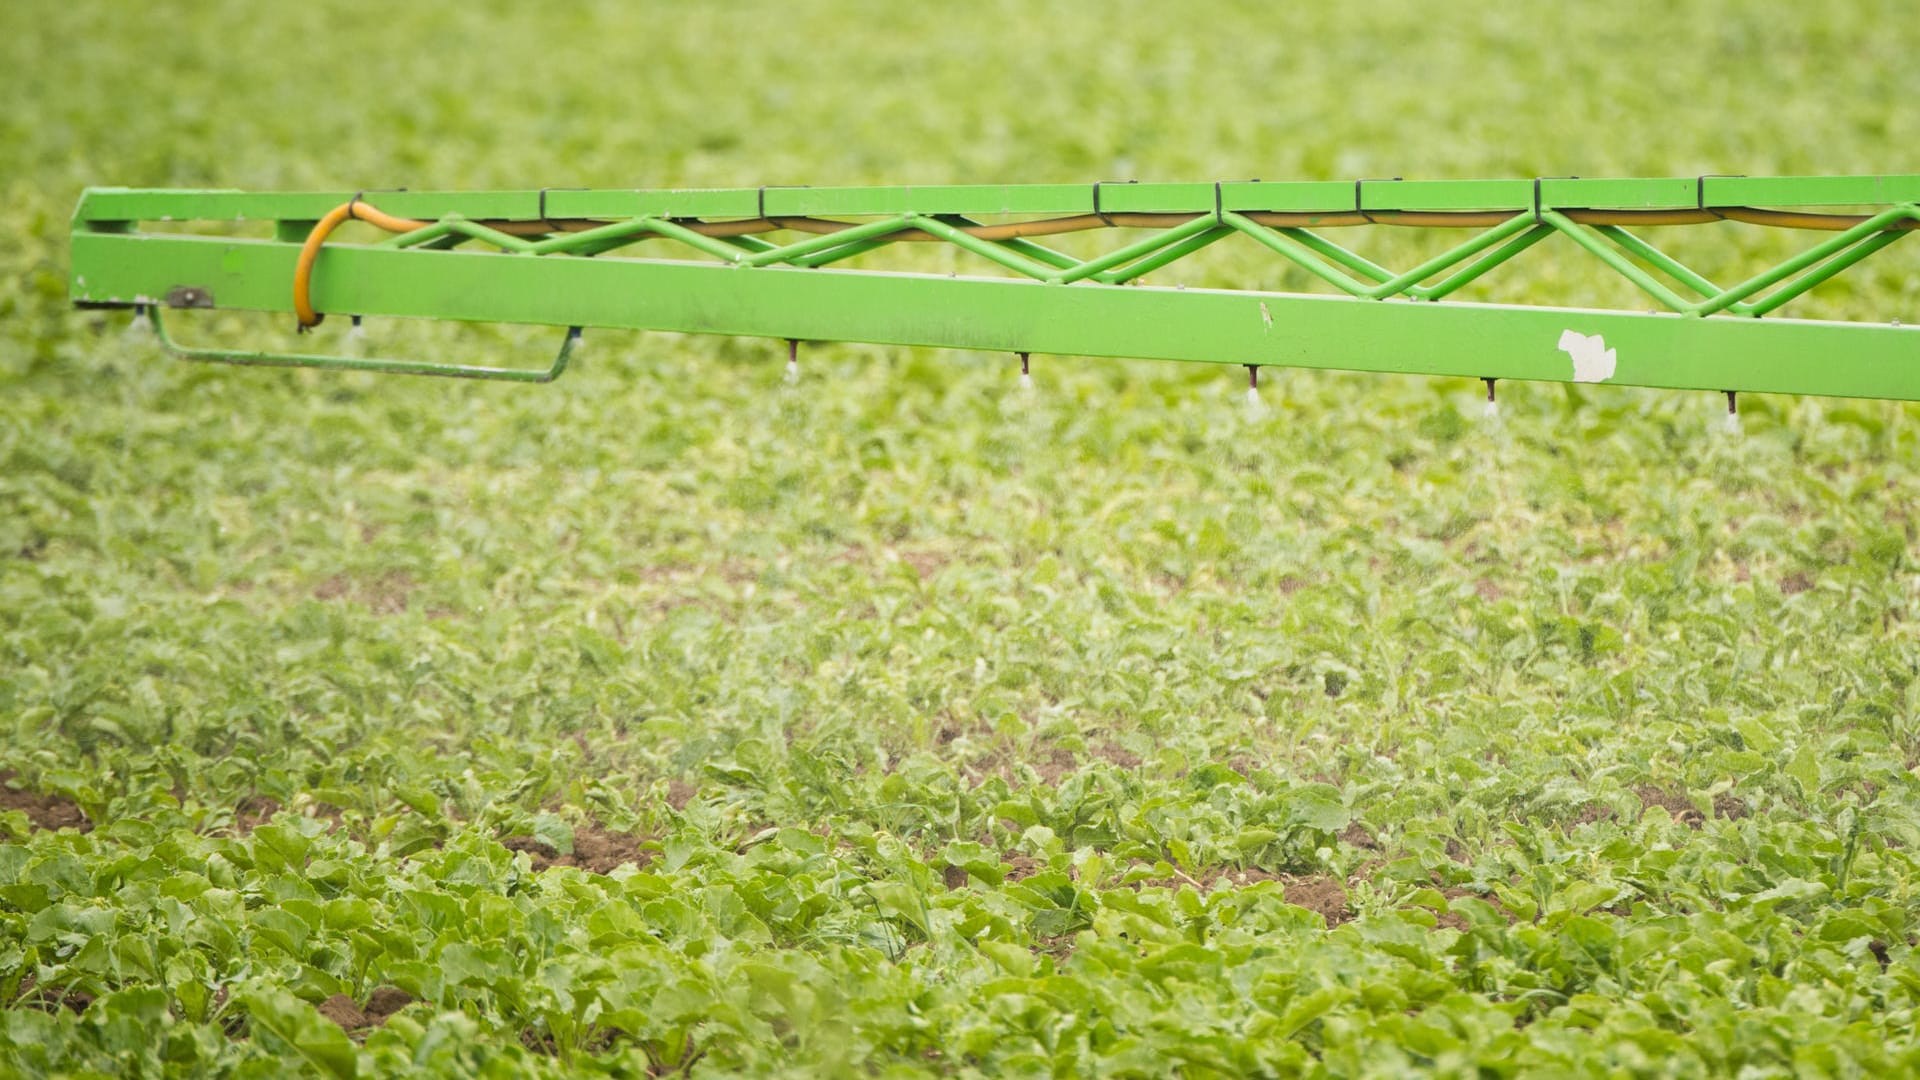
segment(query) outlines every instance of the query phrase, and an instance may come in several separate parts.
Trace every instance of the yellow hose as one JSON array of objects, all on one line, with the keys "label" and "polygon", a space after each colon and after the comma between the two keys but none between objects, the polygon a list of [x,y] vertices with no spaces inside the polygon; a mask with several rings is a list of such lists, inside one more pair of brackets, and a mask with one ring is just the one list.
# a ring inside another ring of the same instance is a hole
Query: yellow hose
[{"label": "yellow hose", "polygon": [[389,232],[400,233],[422,228],[429,223],[394,217],[362,202],[355,198],[329,212],[311,230],[303,244],[296,262],[293,285],[293,304],[299,327],[303,330],[319,325],[324,317],[313,309],[310,297],[312,270],[319,251],[332,231],[349,219],[363,220]]}]

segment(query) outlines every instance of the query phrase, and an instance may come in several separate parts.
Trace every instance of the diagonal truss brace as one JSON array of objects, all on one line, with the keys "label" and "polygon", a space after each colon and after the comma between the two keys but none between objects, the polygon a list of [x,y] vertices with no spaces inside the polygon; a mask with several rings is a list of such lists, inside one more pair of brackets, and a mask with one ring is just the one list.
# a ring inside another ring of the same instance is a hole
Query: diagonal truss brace
[{"label": "diagonal truss brace", "polygon": [[[687,215],[663,206],[612,220],[550,214],[544,190],[535,215],[497,209],[511,196],[392,194],[410,210],[430,199],[483,210],[401,220],[366,208],[394,234],[375,244],[308,244],[317,274],[311,311],[602,326],[1219,362],[1451,374],[1480,378],[1598,379],[1640,385],[1911,398],[1917,355],[1910,329],[1770,319],[1756,338],[1729,336],[1890,245],[1920,224],[1920,178],[1701,178],[1692,186],[1697,207],[1676,206],[1672,181],[1605,181],[1624,208],[1567,208],[1541,191],[1602,191],[1583,181],[1533,181],[1531,208],[1464,211],[1502,182],[1485,182],[1460,195],[1441,182],[1405,185],[1420,197],[1385,198],[1356,183],[1350,211],[1263,210],[1325,185],[1214,184],[1199,208],[1102,210],[1096,185],[1093,212],[989,226],[968,208],[973,189],[946,189],[927,211],[911,208],[909,188],[778,193],[803,213],[769,213],[767,189],[758,191],[756,216]],[[94,306],[159,305],[287,310],[285,259],[316,196],[102,191],[84,197],[73,235],[75,301]],[[1396,298],[1438,302],[1554,236],[1657,300],[1668,315],[1456,303],[1413,305],[1449,314],[1404,316],[1405,305],[1350,304]],[[1695,224],[1727,219],[1830,231],[1820,244],[1727,288],[1717,285],[1628,229],[1630,223]],[[1237,234],[1344,293],[1344,297],[1143,288],[1145,276]],[[1321,229],[1371,224],[1476,228],[1466,240],[1402,272],[1379,265],[1326,237]],[[144,209],[144,221],[185,206],[266,205],[280,221],[276,242],[141,232],[107,207]],[[1018,276],[1012,280],[828,270],[835,263],[901,243],[946,243]],[[334,362],[336,358],[186,349],[188,358],[546,382],[564,369],[576,330],[550,373],[405,361]],[[1153,231],[1100,255],[1081,259],[1038,243],[1037,237],[1112,225]],[[1226,296],[1257,304],[1259,340],[1204,325]],[[1799,208],[1887,188],[1908,198],[1852,217]],[[1708,205],[1708,191],[1784,193],[1792,210]],[[696,259],[635,259],[626,249],[653,240],[692,250]],[[1563,343],[1592,337],[1617,361],[1583,367]],[[1061,195],[1003,188],[1001,202],[1048,210]],[[595,209],[622,193],[579,192],[565,196]],[[1755,360],[1785,346],[1808,350],[1796,362]],[[1434,333],[1463,333],[1474,347],[1458,353]],[[911,310],[865,311],[862,302],[915,305]],[[1134,327],[1133,345],[1113,341],[1114,327]],[[1099,328],[1060,325],[1081,317],[1103,320]],[[527,307],[507,283],[543,299]],[[1143,199],[1151,185],[1127,186],[1126,198]],[[358,196],[332,213],[354,218]],[[803,292],[819,310],[789,306]],[[797,273],[825,291],[791,285]],[[819,216],[832,208],[858,222]],[[1151,328],[1131,314],[1153,311]],[[641,280],[649,293],[621,291]]]}]

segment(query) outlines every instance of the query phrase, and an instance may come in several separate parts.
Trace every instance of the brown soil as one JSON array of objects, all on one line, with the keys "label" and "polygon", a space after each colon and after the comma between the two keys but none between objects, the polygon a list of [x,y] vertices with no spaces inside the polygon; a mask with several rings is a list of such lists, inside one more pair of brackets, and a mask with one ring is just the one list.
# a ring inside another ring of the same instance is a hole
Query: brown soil
[{"label": "brown soil", "polygon": [[283,809],[283,805],[277,800],[268,796],[255,795],[245,799],[236,808],[234,814],[235,827],[242,833],[250,833],[259,826],[269,823],[272,817]]},{"label": "brown soil", "polygon": [[62,796],[39,794],[16,790],[12,786],[17,774],[12,770],[0,770],[0,811],[20,811],[25,813],[34,829],[55,830],[73,828],[82,833],[92,831],[93,825],[75,802]]},{"label": "brown soil", "polygon": [[1602,803],[1594,802],[1584,806],[1578,814],[1572,820],[1572,825],[1584,825],[1614,819],[1615,813],[1612,808]]},{"label": "brown soil", "polygon": [[606,874],[623,865],[632,864],[643,868],[652,861],[652,854],[642,849],[643,838],[610,832],[588,823],[575,828],[573,854],[563,855],[550,845],[533,837],[524,836],[506,837],[499,842],[509,850],[529,853],[533,867],[537,871],[564,866],[576,867],[600,874]]},{"label": "brown soil", "polygon": [[399,614],[407,609],[410,596],[418,586],[410,576],[400,571],[387,571],[369,580],[358,579],[344,574],[335,575],[318,585],[313,592],[314,598],[322,601],[345,600],[361,603],[377,614]]},{"label": "brown soil", "polygon": [[1010,867],[1006,880],[1018,881],[1034,875],[1046,869],[1046,862],[1031,856],[1009,852],[1002,854],[1002,861]]},{"label": "brown soil", "polygon": [[13,1005],[49,1012],[57,1012],[62,1007],[76,1014],[84,1013],[94,1000],[94,995],[85,991],[68,989],[55,985],[37,987],[35,975],[29,974],[22,980]]},{"label": "brown soil", "polygon": [[923,581],[931,577],[950,560],[947,556],[930,552],[920,551],[908,552],[904,551],[899,553],[900,560],[912,568],[918,577]]},{"label": "brown soil", "polygon": [[1048,955],[1058,961],[1064,960],[1073,953],[1075,934],[1038,938],[1032,948],[1033,953]]},{"label": "brown soil", "polygon": [[1745,801],[1729,792],[1724,792],[1714,797],[1713,808],[1716,817],[1727,820],[1740,820],[1750,816],[1750,811]]},{"label": "brown soil", "polygon": [[1380,845],[1371,832],[1358,822],[1351,822],[1339,835],[1339,839],[1352,846],[1364,850],[1380,850]]},{"label": "brown soil", "polygon": [[369,1021],[365,1013],[346,994],[335,994],[319,1005],[316,1010],[323,1016],[345,1030],[358,1030],[369,1026]]},{"label": "brown soil", "polygon": [[1220,866],[1199,868],[1193,875],[1177,872],[1174,877],[1144,879],[1131,883],[1130,888],[1156,887],[1173,888],[1188,886],[1208,893],[1221,886],[1242,887],[1270,881],[1281,883],[1287,903],[1313,910],[1322,915],[1330,928],[1351,920],[1353,913],[1347,903],[1346,892],[1338,880],[1326,875],[1301,876],[1278,874],[1258,868],[1238,869]]},{"label": "brown soil", "polygon": [[1113,742],[1106,742],[1096,752],[1096,756],[1109,763],[1122,768],[1136,768],[1142,763],[1142,759],[1137,755]]},{"label": "brown soil", "polygon": [[1704,822],[1703,816],[1684,793],[1661,789],[1651,785],[1640,785],[1635,792],[1645,810],[1657,806],[1666,810],[1673,819],[1698,830]]},{"label": "brown soil", "polygon": [[384,1023],[386,1019],[414,1000],[407,992],[391,986],[374,989],[364,1010],[369,1019],[377,1023]]},{"label": "brown soil", "polygon": [[1445,852],[1449,859],[1460,864],[1471,864],[1471,859],[1468,850],[1457,838],[1448,837],[1445,847]]},{"label": "brown soil", "polygon": [[1805,572],[1797,572],[1782,579],[1780,583],[1780,591],[1785,595],[1796,595],[1811,590],[1815,584],[1813,578]]},{"label": "brown soil", "polygon": [[1353,916],[1344,888],[1338,881],[1328,876],[1318,875],[1309,877],[1282,878],[1285,902],[1320,913],[1330,929],[1351,920]]},{"label": "brown soil", "polygon": [[943,881],[948,890],[957,890],[966,886],[969,880],[969,876],[966,870],[962,867],[954,865],[947,865],[943,871]]},{"label": "brown soil", "polygon": [[926,580],[951,561],[951,555],[923,550],[903,550],[892,548],[873,550],[852,546],[843,550],[830,560],[837,564],[876,567],[893,560],[897,560],[911,568],[919,579]]},{"label": "brown soil", "polygon": [[414,1000],[409,994],[394,987],[381,987],[372,992],[365,1007],[361,1007],[345,994],[335,994],[316,1008],[321,1015],[349,1032],[383,1025],[392,1016]]},{"label": "brown soil", "polygon": [[1075,765],[1075,756],[1071,750],[1058,746],[1049,746],[1044,748],[1039,748],[1034,763],[1034,767],[1042,781],[1050,785],[1057,785],[1060,779],[1074,771]]},{"label": "brown soil", "polygon": [[679,778],[669,779],[668,786],[667,801],[674,810],[681,811],[693,800],[698,793],[699,789],[697,785]]},{"label": "brown soil", "polygon": [[1475,591],[1482,600],[1488,602],[1495,602],[1502,598],[1503,593],[1498,585],[1488,579],[1480,579],[1475,586]]}]

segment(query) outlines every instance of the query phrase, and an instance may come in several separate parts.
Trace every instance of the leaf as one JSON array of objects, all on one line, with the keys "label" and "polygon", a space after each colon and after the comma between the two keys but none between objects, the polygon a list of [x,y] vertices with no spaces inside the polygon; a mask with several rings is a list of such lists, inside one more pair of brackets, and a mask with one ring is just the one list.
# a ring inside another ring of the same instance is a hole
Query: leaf
[{"label": "leaf", "polygon": [[266,1034],[285,1045],[322,1072],[344,1080],[350,1080],[359,1074],[357,1049],[341,1028],[318,1014],[312,1007],[281,990],[255,987],[234,996],[255,1030]]},{"label": "leaf", "polygon": [[1815,745],[1810,742],[1801,745],[1783,770],[1797,782],[1804,798],[1813,798],[1821,791],[1820,764],[1820,754]]},{"label": "leaf", "polygon": [[1336,832],[1346,827],[1352,820],[1339,789],[1325,784],[1303,784],[1289,789],[1285,795],[1290,822],[1323,832]]},{"label": "leaf", "polygon": [[574,853],[575,832],[572,826],[557,815],[547,812],[536,814],[532,823],[532,832],[534,837],[556,850],[560,855],[570,855]]}]

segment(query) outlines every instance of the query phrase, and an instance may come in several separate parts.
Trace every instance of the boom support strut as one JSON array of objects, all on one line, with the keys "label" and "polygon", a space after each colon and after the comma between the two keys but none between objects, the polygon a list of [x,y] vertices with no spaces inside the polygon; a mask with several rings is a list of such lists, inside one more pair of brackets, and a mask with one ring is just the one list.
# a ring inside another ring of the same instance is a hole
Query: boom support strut
[{"label": "boom support strut", "polygon": [[[305,329],[327,313],[529,323],[574,328],[548,371],[181,348],[186,359],[546,382],[562,372],[581,326],[1238,364],[1920,400],[1920,336],[1900,325],[1762,318],[1920,227],[1920,176],[1616,180],[1400,181],[913,188],[769,188],[705,191],[392,192],[375,196],[89,189],[74,218],[72,297],[82,305],[292,311]],[[1629,281],[1662,309],[1653,313],[1456,302],[1447,298],[1535,245],[1550,239]],[[1726,286],[1709,281],[1628,227],[1707,224],[1735,221],[1825,234],[1799,255]],[[1139,280],[1211,244],[1237,236],[1302,269],[1343,295],[1149,287]],[[1361,226],[1466,229],[1464,242],[1401,272],[1377,265],[1320,231]],[[899,243],[948,243],[1001,273],[988,278],[834,267],[830,265]],[[276,223],[273,240],[139,230],[142,222],[263,219]],[[1084,260],[1045,246],[1035,238],[1096,229],[1148,230],[1146,235]],[[377,243],[327,243],[333,227],[356,218],[390,233]],[[631,257],[639,246],[663,243],[690,258]]]}]

